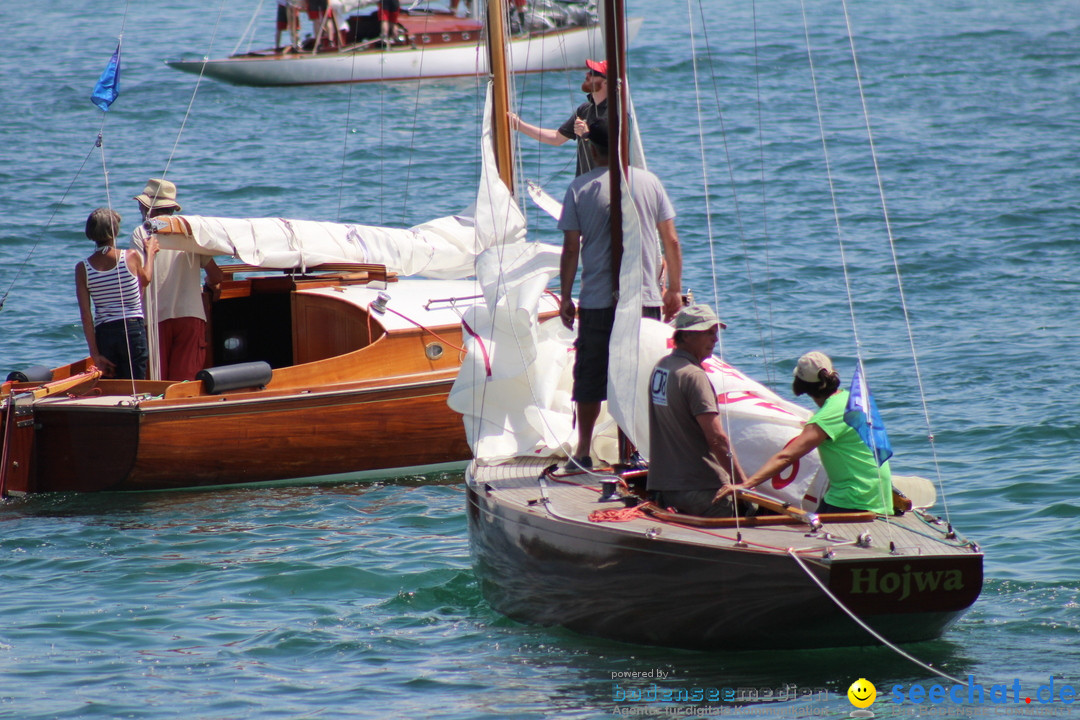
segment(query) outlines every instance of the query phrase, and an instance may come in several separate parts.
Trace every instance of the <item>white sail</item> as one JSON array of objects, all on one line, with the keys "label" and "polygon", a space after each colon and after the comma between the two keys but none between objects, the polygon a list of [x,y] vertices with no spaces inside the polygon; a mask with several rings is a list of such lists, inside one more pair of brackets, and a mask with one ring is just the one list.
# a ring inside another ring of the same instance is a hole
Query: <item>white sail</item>
[{"label": "white sail", "polygon": [[279,218],[231,218],[185,215],[178,217],[184,225],[184,234],[163,232],[159,225],[158,237],[162,248],[215,256],[231,256],[251,265],[267,268],[308,268],[327,263],[378,263],[402,275],[413,275],[441,279],[458,279],[471,276],[476,255],[479,249],[473,218],[464,215],[440,218],[408,229],[390,228],[365,225]]},{"label": "white sail", "polygon": [[[476,275],[486,301],[468,310],[463,318],[464,340],[467,353],[448,399],[449,407],[463,415],[468,440],[476,458],[504,460],[538,450],[545,454],[549,444],[559,443],[541,417],[548,407],[567,407],[570,399],[557,397],[558,382],[566,362],[559,363],[573,339],[567,330],[562,338],[556,329],[539,327],[538,312],[548,284],[558,272],[560,249],[549,245],[525,242],[524,215],[496,171],[491,134],[490,112],[485,112],[482,141],[482,177],[475,210],[477,234],[486,248],[476,259]],[[547,309],[558,309],[549,299]],[[490,85],[487,106],[491,106]]]}]

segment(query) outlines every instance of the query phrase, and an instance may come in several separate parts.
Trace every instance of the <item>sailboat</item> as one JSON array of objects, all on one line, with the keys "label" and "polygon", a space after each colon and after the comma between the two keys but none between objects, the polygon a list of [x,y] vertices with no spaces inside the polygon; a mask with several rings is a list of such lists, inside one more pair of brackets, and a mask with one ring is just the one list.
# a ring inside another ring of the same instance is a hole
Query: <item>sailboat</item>
[{"label": "sailboat", "polygon": [[[612,466],[595,472],[568,471],[564,463],[572,433],[567,378],[570,338],[557,319],[534,326],[521,325],[523,310],[542,297],[533,287],[472,309],[465,319],[486,330],[466,340],[470,350],[450,397],[451,406],[463,413],[474,459],[466,470],[466,500],[473,565],[484,597],[500,613],[524,622],[565,627],[580,633],[628,642],[694,649],[794,648],[920,641],[940,636],[975,602],[982,588],[982,550],[930,511],[936,500],[933,485],[919,477],[893,475],[895,514],[815,512],[827,479],[815,453],[762,487],[754,499],[768,515],[711,519],[676,513],[650,502],[645,486],[648,470],[620,456],[613,435],[592,450]],[[608,402],[613,421],[648,458],[647,377],[655,362],[667,352],[672,328],[640,317],[640,248],[634,205],[624,198],[619,302],[612,339]],[[746,469],[757,467],[799,433],[810,414],[716,357],[704,363],[722,409],[728,433]],[[625,79],[625,24],[622,0],[611,0],[604,18],[610,74],[620,84],[608,100],[612,145],[612,187],[624,181],[630,124]],[[512,366],[485,373],[476,363],[476,347],[497,355],[509,340],[522,349]]]},{"label": "sailboat", "polygon": [[[464,356],[462,314],[483,297],[473,276],[479,252],[496,240],[512,250],[523,235],[524,220],[509,224],[505,185],[493,183],[494,155],[489,139],[483,145],[480,186],[471,209],[406,229],[279,218],[235,218],[180,215],[154,218],[152,228],[163,248],[234,259],[220,266],[227,276],[218,291],[206,294],[212,363],[192,381],[106,379],[86,358],[60,367],[13,372],[0,387],[0,497],[59,491],[155,490],[273,482],[339,481],[460,470],[471,455],[459,417],[447,407],[447,396]],[[546,312],[558,311],[549,299]]]},{"label": "sailboat", "polygon": [[[191,58],[166,61],[169,66],[186,73],[199,74],[234,85],[277,86],[396,81],[423,78],[471,77],[489,72],[483,40],[485,23],[479,18],[459,17],[447,10],[421,7],[403,11],[400,21],[402,32],[393,37],[389,46],[381,43],[379,23],[374,14],[348,16],[342,32],[332,30],[295,48],[290,46],[238,52],[221,59]],[[529,9],[507,46],[513,72],[525,73],[582,68],[601,43],[601,34],[594,18],[583,10],[575,15],[554,7]],[[632,39],[641,27],[642,18],[634,18],[630,25]],[[340,25],[333,16],[328,18],[330,28]]]}]

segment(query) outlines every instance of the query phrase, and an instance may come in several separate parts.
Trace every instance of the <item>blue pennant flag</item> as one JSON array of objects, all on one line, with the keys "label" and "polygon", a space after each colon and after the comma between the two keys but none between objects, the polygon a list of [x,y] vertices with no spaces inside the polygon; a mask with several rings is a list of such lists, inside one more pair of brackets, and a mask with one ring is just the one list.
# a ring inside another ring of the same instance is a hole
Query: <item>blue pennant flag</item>
[{"label": "blue pennant flag", "polygon": [[116,49],[97,83],[91,96],[91,101],[103,111],[108,111],[111,104],[115,101],[119,94],[120,64],[120,44]]},{"label": "blue pennant flag", "polygon": [[849,390],[849,398],[844,415],[845,422],[855,430],[863,441],[873,452],[879,467],[893,455],[891,447],[882,419],[862,374],[862,362],[857,365]]}]

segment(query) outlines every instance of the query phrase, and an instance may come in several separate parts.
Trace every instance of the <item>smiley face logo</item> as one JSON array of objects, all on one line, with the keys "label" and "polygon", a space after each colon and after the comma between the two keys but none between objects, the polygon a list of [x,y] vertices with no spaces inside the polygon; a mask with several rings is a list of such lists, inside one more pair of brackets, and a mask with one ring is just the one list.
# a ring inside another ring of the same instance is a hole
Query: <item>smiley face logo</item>
[{"label": "smiley face logo", "polygon": [[864,709],[872,705],[876,697],[876,688],[872,683],[864,678],[860,678],[851,685],[848,690],[848,697],[853,706],[857,708]]}]

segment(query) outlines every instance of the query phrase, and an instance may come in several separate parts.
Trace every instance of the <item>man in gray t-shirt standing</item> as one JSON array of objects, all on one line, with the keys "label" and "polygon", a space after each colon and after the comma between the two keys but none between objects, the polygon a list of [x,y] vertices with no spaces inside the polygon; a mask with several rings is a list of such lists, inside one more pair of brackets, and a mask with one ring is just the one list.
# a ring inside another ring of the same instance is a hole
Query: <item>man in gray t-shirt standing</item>
[{"label": "man in gray t-shirt standing", "polygon": [[675,321],[674,350],[656,365],[650,378],[649,403],[650,455],[648,490],[656,492],[657,502],[664,507],[673,507],[681,512],[704,516],[732,516],[732,507],[729,497],[716,503],[716,496],[722,487],[733,482],[742,483],[745,476],[720,421],[716,393],[701,363],[712,354],[720,329],[726,327],[707,305],[693,305],[680,312]]},{"label": "man in gray t-shirt standing", "polygon": [[[571,464],[583,468],[591,467],[591,447],[593,430],[603,402],[607,397],[608,346],[614,321],[615,309],[611,240],[611,210],[606,123],[598,122],[589,128],[588,139],[597,168],[576,178],[567,189],[558,226],[564,233],[560,270],[561,298],[560,315],[565,326],[572,329],[576,317],[579,321],[572,396],[577,408],[578,443]],[[642,269],[642,315],[655,319],[671,319],[682,306],[681,285],[681,251],[674,223],[675,211],[659,179],[647,170],[630,167],[626,191],[632,197],[643,226]],[[579,307],[575,306],[572,295],[579,259],[582,267]],[[661,245],[665,264],[666,288],[660,289]]]}]

